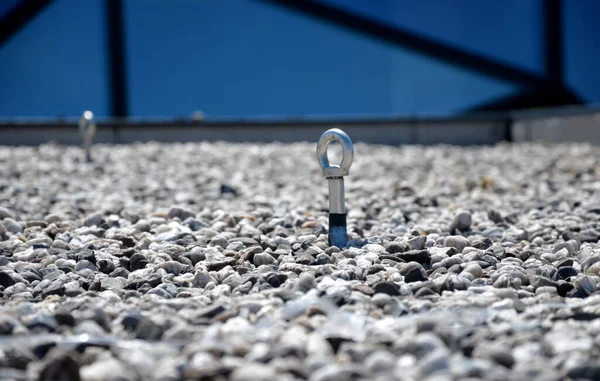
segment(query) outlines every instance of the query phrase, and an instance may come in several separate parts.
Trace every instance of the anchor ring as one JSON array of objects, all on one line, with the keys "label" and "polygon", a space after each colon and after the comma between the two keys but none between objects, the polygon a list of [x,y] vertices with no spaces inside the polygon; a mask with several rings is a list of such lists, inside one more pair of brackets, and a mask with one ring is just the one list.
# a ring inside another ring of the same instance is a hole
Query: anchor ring
[{"label": "anchor ring", "polygon": [[[339,177],[347,176],[353,161],[354,155],[354,149],[353,144],[349,136],[343,131],[336,128],[325,131],[320,137],[317,148],[317,158],[326,178]],[[330,164],[327,154],[327,149],[330,143],[335,140],[342,146],[342,157],[340,165]]]},{"label": "anchor ring", "polygon": [[95,131],[95,125],[93,120],[94,116],[92,112],[88,110],[83,113],[79,123],[79,128],[80,132],[85,138],[89,138],[89,137],[94,135]]}]

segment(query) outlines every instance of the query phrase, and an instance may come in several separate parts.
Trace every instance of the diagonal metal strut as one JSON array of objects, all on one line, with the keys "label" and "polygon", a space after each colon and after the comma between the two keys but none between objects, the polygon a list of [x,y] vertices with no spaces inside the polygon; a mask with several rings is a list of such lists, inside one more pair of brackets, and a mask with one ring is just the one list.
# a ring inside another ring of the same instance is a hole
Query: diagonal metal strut
[{"label": "diagonal metal strut", "polygon": [[314,0],[261,0],[261,1],[277,5],[345,28],[391,44],[447,63],[451,65],[465,69],[507,82],[527,86],[538,86],[543,84],[547,81],[545,77],[530,72],[454,46],[449,45],[415,33],[403,28],[383,23],[343,9]]},{"label": "diagonal metal strut", "polygon": [[13,36],[24,26],[54,1],[52,0],[22,0],[5,14],[4,16],[0,18],[0,46],[7,42]]}]

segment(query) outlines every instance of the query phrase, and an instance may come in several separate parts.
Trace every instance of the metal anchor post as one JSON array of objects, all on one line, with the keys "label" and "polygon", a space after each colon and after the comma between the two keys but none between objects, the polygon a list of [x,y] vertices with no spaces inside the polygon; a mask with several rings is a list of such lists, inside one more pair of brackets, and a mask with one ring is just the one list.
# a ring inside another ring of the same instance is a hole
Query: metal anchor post
[{"label": "metal anchor post", "polygon": [[86,162],[92,162],[91,153],[91,147],[92,143],[96,130],[96,126],[93,120],[94,114],[90,111],[85,111],[82,116],[79,122],[79,129],[86,155]]},{"label": "metal anchor post", "polygon": [[[344,181],[343,177],[349,175],[349,170],[353,161],[354,154],[354,150],[352,142],[348,135],[339,128],[330,129],[323,133],[319,140],[317,148],[317,158],[323,171],[323,174],[329,183],[329,245],[337,247],[341,249],[345,247],[348,241],[348,237],[346,227],[346,216],[344,190]],[[330,143],[335,140],[342,146],[343,157],[339,165],[330,164],[327,154],[327,149]]]}]

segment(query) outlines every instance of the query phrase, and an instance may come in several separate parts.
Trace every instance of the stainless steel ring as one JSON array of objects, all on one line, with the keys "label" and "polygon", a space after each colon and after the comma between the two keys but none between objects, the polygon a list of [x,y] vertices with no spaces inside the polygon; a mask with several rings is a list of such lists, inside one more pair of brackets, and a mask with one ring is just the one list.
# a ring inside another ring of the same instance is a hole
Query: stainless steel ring
[{"label": "stainless steel ring", "polygon": [[[317,148],[317,158],[323,171],[323,173],[326,178],[347,176],[353,161],[354,155],[354,150],[352,142],[349,136],[343,131],[336,128],[325,131],[320,137]],[[342,159],[339,165],[330,164],[327,154],[327,149],[330,143],[335,140],[342,145]]]}]

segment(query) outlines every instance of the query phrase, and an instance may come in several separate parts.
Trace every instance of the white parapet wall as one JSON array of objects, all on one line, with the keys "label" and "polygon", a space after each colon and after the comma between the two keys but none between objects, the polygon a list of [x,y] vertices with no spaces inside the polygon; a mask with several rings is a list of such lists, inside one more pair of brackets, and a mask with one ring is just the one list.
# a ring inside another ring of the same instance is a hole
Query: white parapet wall
[{"label": "white parapet wall", "polygon": [[[151,120],[99,121],[94,143],[121,144],[152,141],[167,142],[209,141],[252,142],[282,142],[317,141],[323,131],[335,127],[343,129],[357,142],[392,145],[417,144],[489,145],[505,141],[520,142],[530,141],[556,143],[563,142],[586,142],[600,145],[600,108],[595,107],[561,108],[522,112],[485,114],[461,117],[416,119],[393,119],[335,120],[227,121]],[[0,145],[37,145],[52,141],[61,144],[81,144],[76,121],[0,121]]]},{"label": "white parapet wall", "polygon": [[[504,120],[498,119],[479,120],[475,119],[463,119],[443,120],[439,120],[341,121],[313,122],[233,122],[179,123],[175,122],[153,123],[138,122],[134,123],[98,123],[98,131],[94,143],[106,143],[123,144],[152,141],[169,142],[204,141],[256,142],[283,142],[316,141],[325,130],[335,127],[343,129],[357,142],[392,145],[415,144],[441,144],[474,145],[494,144],[507,138],[507,126]],[[37,145],[52,141],[61,144],[80,144],[79,132],[74,124],[66,123],[0,123],[0,145]]]},{"label": "white parapet wall", "polygon": [[600,110],[591,109],[585,110],[578,110],[566,110],[559,112],[546,114],[542,113],[532,113],[517,115],[512,124],[512,131],[513,141],[519,142],[526,141],[557,143],[580,142],[586,142],[592,144],[600,144]]}]

